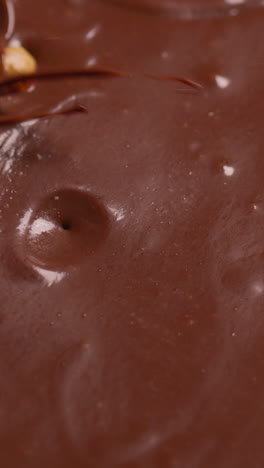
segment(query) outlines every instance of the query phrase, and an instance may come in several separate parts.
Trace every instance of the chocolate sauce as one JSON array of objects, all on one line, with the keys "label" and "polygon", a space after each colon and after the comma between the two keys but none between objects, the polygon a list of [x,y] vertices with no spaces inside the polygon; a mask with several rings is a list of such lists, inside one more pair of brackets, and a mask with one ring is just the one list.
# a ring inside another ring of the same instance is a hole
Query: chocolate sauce
[{"label": "chocolate sauce", "polygon": [[263,226],[264,222],[263,176],[264,172],[263,108],[264,48],[263,36],[264,2],[127,0],[120,1],[86,0],[17,0],[14,4],[14,32],[5,39],[7,26],[1,26],[2,43],[21,43],[38,61],[38,74],[13,80],[2,77],[0,88],[0,350],[0,442],[1,466],[8,468],[262,468],[264,464],[263,444],[264,326]]}]

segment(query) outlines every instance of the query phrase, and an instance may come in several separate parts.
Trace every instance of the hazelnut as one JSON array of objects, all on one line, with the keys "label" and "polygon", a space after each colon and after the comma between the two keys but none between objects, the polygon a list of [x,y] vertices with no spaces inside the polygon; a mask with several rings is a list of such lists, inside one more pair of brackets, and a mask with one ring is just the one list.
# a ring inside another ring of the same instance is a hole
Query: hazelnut
[{"label": "hazelnut", "polygon": [[3,59],[3,67],[4,71],[8,76],[13,77],[24,75],[30,75],[35,73],[37,69],[37,64],[34,58],[24,47],[20,46],[7,46],[4,50],[3,56],[2,61]]}]

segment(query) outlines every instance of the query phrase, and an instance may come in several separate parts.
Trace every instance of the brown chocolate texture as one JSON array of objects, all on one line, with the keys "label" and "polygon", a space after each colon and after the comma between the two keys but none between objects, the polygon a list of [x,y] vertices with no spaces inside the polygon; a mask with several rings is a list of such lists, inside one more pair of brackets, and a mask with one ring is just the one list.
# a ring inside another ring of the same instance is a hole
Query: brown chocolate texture
[{"label": "brown chocolate texture", "polygon": [[0,448],[1,466],[7,468],[262,468],[264,464],[263,440],[264,330],[264,197],[263,186],[264,164],[263,116],[264,44],[263,38],[264,10],[262,1],[227,2],[220,1],[104,0],[14,0],[15,24],[10,38],[5,38],[8,22],[2,21],[2,43],[22,44],[38,62],[37,75],[7,84],[3,75],[0,90],[1,129],[0,138]]}]

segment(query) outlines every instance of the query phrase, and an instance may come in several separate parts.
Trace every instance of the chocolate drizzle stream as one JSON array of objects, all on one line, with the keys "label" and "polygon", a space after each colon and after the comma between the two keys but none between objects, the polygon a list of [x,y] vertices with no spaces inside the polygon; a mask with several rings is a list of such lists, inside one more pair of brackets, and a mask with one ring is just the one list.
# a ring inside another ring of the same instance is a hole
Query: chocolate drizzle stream
[{"label": "chocolate drizzle stream", "polygon": [[[33,84],[39,81],[52,80],[52,81],[68,78],[76,78],[80,77],[95,78],[125,78],[133,77],[133,75],[128,73],[114,70],[86,70],[74,70],[44,71],[40,73],[12,78],[5,78],[0,81],[0,96],[16,93],[27,92],[27,88],[35,85]],[[162,81],[170,81],[174,83],[181,83],[187,86],[184,88],[175,88],[176,92],[191,94],[192,90],[198,91],[202,89],[201,85],[189,79],[175,76],[164,76],[146,73],[141,75],[150,79]],[[0,115],[0,123],[11,123],[20,122],[24,120],[28,120],[50,116],[58,115],[66,113],[80,111],[81,107],[78,105],[73,104],[71,108],[69,109],[58,112],[50,111],[42,113],[35,113],[31,115],[18,115],[14,116],[6,115]]]},{"label": "chocolate drizzle stream", "polygon": [[[175,92],[187,93],[191,93],[191,88],[197,91],[203,89],[201,85],[189,79],[176,76],[162,75],[151,73],[129,73],[125,71],[103,68],[92,67],[92,69],[78,68],[80,69],[62,69],[58,64],[58,69],[54,70],[44,69],[40,72],[30,75],[15,77],[8,77],[3,75],[0,79],[0,96],[16,93],[27,92],[28,86],[33,86],[36,82],[48,80],[62,80],[66,78],[90,77],[117,78],[132,77],[137,75],[141,75],[149,79],[164,81],[169,81],[186,85],[186,88],[176,88]],[[79,105],[73,104],[70,109],[63,110],[59,112],[51,110],[43,112],[39,111],[31,114],[15,115],[0,115],[0,123],[5,124],[19,122],[32,119],[57,115],[81,110]],[[2,3],[3,18],[4,18],[5,41],[11,38],[15,25],[15,14],[12,2],[7,0]]]},{"label": "chocolate drizzle stream", "polygon": [[[0,7],[1,21],[0,25],[1,37],[4,38],[4,41],[8,41],[12,36],[15,28],[15,12],[14,5],[12,0],[1,0],[0,3]],[[2,45],[3,43],[3,38],[1,41]]]},{"label": "chocolate drizzle stream", "polygon": [[30,114],[11,116],[5,115],[7,116],[1,116],[0,114],[0,123],[3,124],[17,123],[35,119],[39,119],[47,117],[52,117],[60,115],[73,113],[78,112],[87,112],[87,108],[86,110],[82,105],[72,105],[72,107],[71,108],[59,111],[55,111],[51,110],[48,112],[40,113],[42,112],[37,112],[30,115]]}]

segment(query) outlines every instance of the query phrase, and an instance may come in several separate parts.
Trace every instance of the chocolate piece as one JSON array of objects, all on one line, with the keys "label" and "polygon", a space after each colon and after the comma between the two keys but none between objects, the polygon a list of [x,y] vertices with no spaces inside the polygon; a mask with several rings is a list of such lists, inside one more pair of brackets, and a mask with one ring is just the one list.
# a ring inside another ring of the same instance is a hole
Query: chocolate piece
[{"label": "chocolate piece", "polygon": [[[38,75],[1,84],[0,103],[2,123],[0,137],[0,345],[1,349],[0,434],[1,465],[6,468],[118,468],[254,468],[264,466],[262,396],[263,378],[263,307],[264,303],[263,250],[264,205],[263,200],[264,147],[262,123],[263,109],[263,2],[245,2],[239,6],[226,2],[170,2],[173,8],[164,10],[162,1],[121,2],[86,0],[16,0],[15,9],[16,21],[12,41],[18,41],[37,59]],[[175,9],[187,6],[192,15],[175,15]],[[212,14],[219,7],[222,14]]]}]

